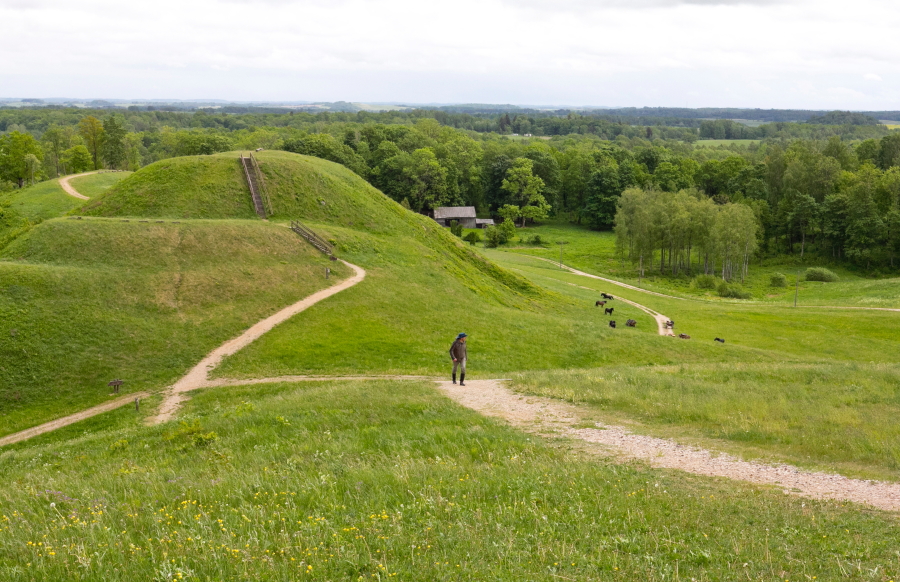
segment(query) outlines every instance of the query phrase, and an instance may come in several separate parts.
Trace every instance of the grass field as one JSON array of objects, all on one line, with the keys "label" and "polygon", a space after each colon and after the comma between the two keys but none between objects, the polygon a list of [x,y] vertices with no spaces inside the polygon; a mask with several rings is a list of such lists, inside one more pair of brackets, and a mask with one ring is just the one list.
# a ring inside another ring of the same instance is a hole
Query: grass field
[{"label": "grass field", "polygon": [[449,402],[426,383],[374,382],[235,387],[195,395],[180,423],[146,429],[122,411],[91,433],[0,455],[0,473],[14,485],[0,491],[0,575],[9,580],[305,580],[663,580],[890,580],[900,572],[896,551],[897,525],[893,521],[833,504],[822,504],[756,488],[635,467],[610,465],[501,426]]},{"label": "grass field", "polygon": [[[666,299],[560,271],[556,266],[521,255],[495,251],[487,253],[494,261],[542,285],[564,292],[574,283],[597,291],[585,294],[585,304],[605,291],[652,307],[676,321],[676,331],[690,334],[690,342],[665,337],[639,355],[611,361],[612,367],[588,366],[587,370],[557,370],[513,375],[521,391],[585,403],[603,414],[639,421],[670,436],[714,438],[733,446],[736,453],[752,457],[772,457],[841,472],[893,479],[900,479],[900,442],[892,424],[899,402],[894,388],[898,379],[894,356],[900,348],[900,314],[852,311],[823,311],[810,308],[795,309],[757,304],[732,304]],[[689,355],[668,360],[676,366],[659,366],[674,342]],[[723,346],[712,341],[716,336],[727,339]]]}]

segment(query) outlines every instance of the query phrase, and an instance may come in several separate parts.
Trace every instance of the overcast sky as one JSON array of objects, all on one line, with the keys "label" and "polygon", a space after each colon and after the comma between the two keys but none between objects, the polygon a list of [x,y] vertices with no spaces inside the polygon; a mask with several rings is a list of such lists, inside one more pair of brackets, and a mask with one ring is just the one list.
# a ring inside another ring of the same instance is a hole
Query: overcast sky
[{"label": "overcast sky", "polygon": [[0,0],[0,97],[157,98],[194,99],[547,104],[617,106],[717,106],[834,109],[900,109],[900,2],[889,0],[465,0],[444,1],[382,0],[156,0],[139,2],[101,1]]}]

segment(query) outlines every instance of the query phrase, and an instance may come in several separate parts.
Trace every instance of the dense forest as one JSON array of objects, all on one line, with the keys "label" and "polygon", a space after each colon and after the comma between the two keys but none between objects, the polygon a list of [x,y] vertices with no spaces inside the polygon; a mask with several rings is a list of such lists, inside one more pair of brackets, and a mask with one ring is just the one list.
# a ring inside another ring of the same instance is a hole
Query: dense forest
[{"label": "dense forest", "polygon": [[[100,168],[133,169],[169,157],[254,148],[279,149],[320,157],[343,164],[396,200],[421,213],[443,205],[473,205],[484,215],[501,216],[524,224],[550,214],[598,229],[618,228],[629,241],[627,254],[672,273],[696,268],[692,234],[680,231],[685,216],[718,216],[717,221],[741,221],[731,229],[740,234],[741,252],[715,268],[726,278],[741,276],[749,255],[816,254],[868,268],[893,268],[900,245],[900,134],[861,115],[836,112],[805,123],[776,122],[753,127],[726,120],[675,120],[684,125],[637,125],[598,116],[567,115],[540,117],[504,113],[477,115],[436,110],[344,113],[262,112],[231,114],[208,110],[192,112],[153,111],[143,107],[117,111],[51,108],[0,109],[0,188],[9,189],[65,174]],[[645,224],[637,227],[624,211],[636,205],[675,210],[646,213]],[[700,136],[721,139],[754,138],[758,141],[709,147],[697,141]],[[746,241],[748,215],[753,219],[753,244]],[[656,255],[641,257],[642,245],[656,249]],[[634,238],[637,232],[651,233],[644,239]]]}]

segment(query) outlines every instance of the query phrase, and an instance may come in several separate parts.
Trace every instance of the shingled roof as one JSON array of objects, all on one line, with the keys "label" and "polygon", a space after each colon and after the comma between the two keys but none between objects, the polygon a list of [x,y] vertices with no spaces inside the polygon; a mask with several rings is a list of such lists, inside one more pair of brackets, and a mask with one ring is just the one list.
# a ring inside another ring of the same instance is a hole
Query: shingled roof
[{"label": "shingled roof", "polygon": [[435,220],[443,220],[465,218],[476,218],[476,212],[475,207],[442,207],[434,209],[434,216]]}]

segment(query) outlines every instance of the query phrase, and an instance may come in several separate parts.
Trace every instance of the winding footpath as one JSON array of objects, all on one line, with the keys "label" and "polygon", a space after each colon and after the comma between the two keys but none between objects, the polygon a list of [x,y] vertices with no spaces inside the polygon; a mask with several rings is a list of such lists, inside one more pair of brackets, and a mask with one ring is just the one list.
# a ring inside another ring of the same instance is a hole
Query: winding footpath
[{"label": "winding footpath", "polygon": [[59,186],[70,196],[83,200],[90,200],[90,198],[80,193],[70,184],[70,180],[72,179],[95,174],[103,172],[101,170],[96,170],[74,175],[69,175],[59,178]]},{"label": "winding footpath", "polygon": [[152,424],[157,424],[171,419],[183,401],[187,399],[184,393],[205,387],[254,383],[250,381],[226,381],[210,382],[208,374],[219,365],[224,357],[234,354],[279,324],[321,301],[355,285],[363,280],[366,274],[365,269],[341,260],[354,271],[354,275],[338,284],[315,293],[285,308],[273,315],[257,323],[240,335],[215,349],[165,392],[158,414],[148,421]]}]

